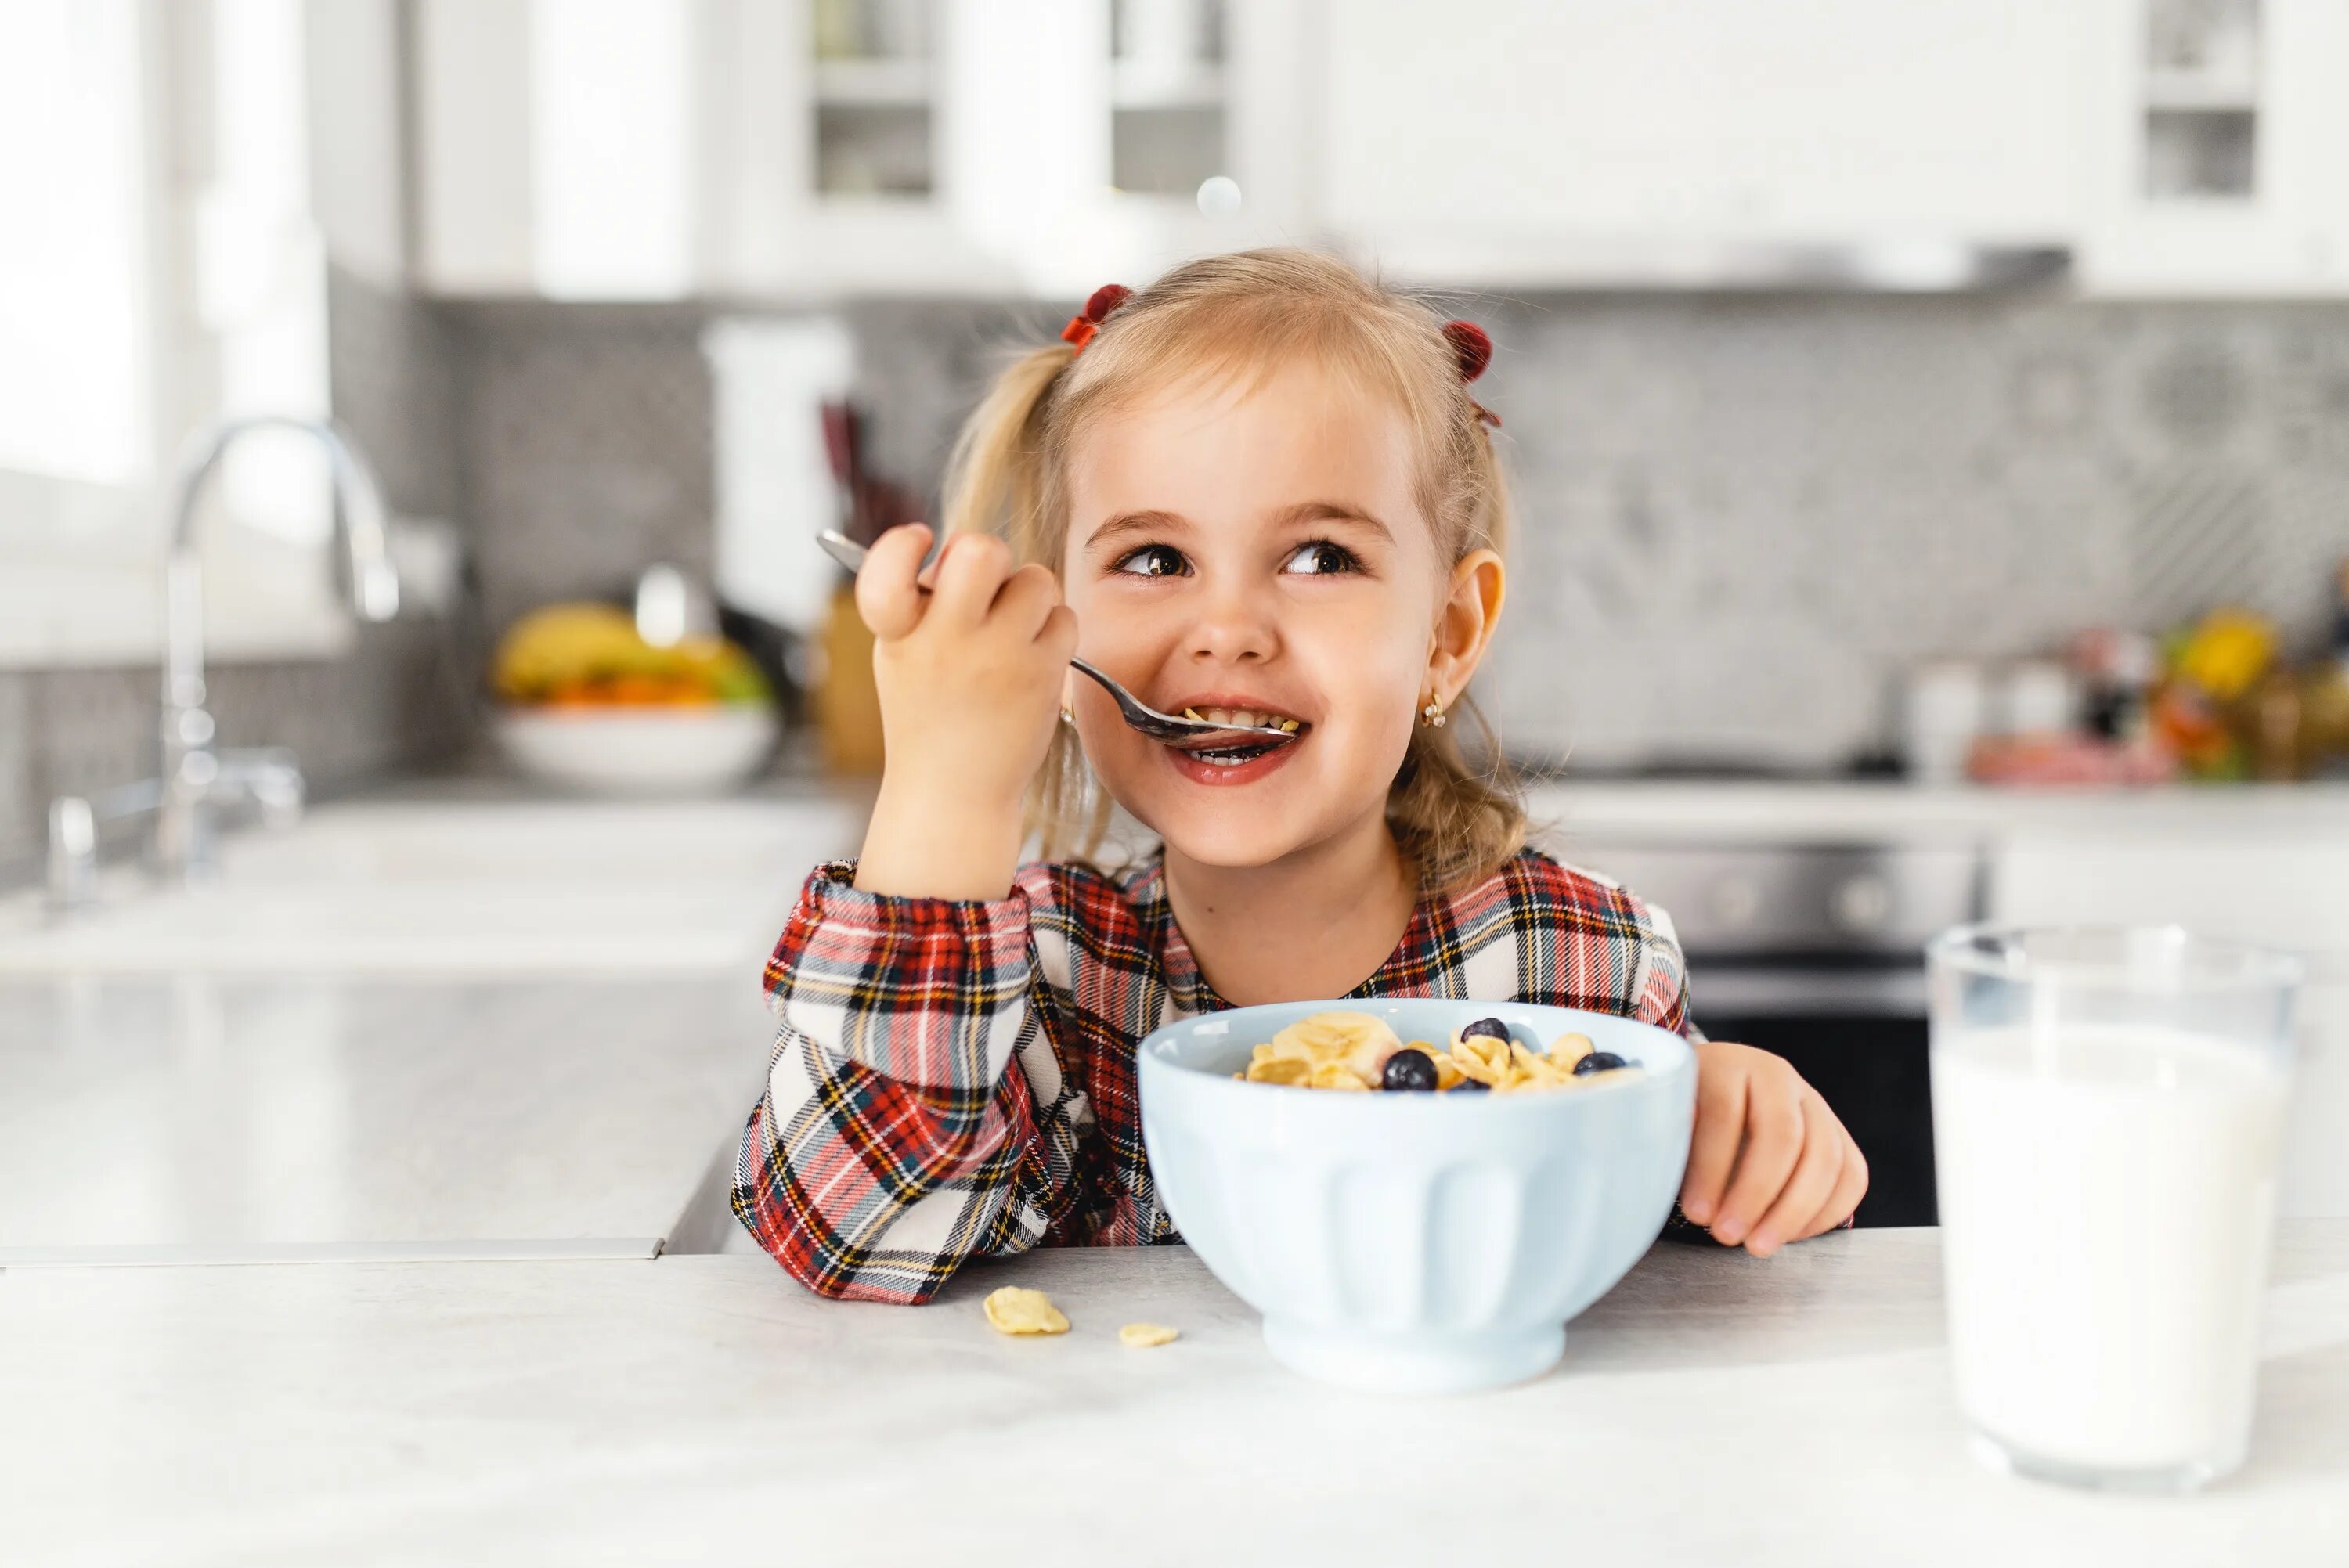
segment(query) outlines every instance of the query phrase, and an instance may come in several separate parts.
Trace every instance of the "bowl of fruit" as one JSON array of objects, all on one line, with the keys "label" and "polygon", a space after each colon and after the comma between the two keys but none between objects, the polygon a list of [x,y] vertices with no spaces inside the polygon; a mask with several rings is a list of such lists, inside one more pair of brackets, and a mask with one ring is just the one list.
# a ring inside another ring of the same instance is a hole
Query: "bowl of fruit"
[{"label": "bowl of fruit", "polygon": [[646,641],[630,614],[610,604],[577,603],[548,606],[521,618],[502,639],[493,662],[492,685],[500,705],[492,730],[518,769],[543,781],[580,791],[612,794],[712,793],[740,784],[759,771],[771,753],[779,733],[771,687],[744,650],[720,637],[684,637],[665,645]]},{"label": "bowl of fruit", "polygon": [[1533,1005],[1391,997],[1245,1007],[1185,1019],[1148,1036],[1137,1059],[1144,1140],[1158,1193],[1184,1238],[1219,1279],[1262,1314],[1267,1348],[1283,1365],[1324,1381],[1381,1392],[1455,1392],[1537,1377],[1562,1357],[1567,1322],[1615,1285],[1663,1229],[1683,1175],[1695,1103],[1695,1056],[1680,1035],[1617,1016]]}]

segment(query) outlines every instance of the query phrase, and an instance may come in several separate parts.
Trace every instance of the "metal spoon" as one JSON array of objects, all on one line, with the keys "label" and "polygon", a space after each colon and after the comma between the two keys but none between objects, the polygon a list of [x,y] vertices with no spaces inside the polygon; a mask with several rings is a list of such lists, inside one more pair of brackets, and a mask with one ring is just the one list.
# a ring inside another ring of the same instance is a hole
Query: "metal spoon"
[{"label": "metal spoon", "polygon": [[[1139,732],[1162,742],[1185,742],[1193,749],[1207,749],[1201,741],[1246,739],[1284,742],[1297,739],[1298,732],[1269,727],[1231,727],[1167,715],[1143,703],[1114,679],[1082,659],[1071,659],[1071,667],[1100,684],[1116,703],[1126,723]],[[853,573],[861,571],[867,549],[833,530],[820,531],[817,539],[827,553]],[[932,560],[939,547],[934,545]]]}]

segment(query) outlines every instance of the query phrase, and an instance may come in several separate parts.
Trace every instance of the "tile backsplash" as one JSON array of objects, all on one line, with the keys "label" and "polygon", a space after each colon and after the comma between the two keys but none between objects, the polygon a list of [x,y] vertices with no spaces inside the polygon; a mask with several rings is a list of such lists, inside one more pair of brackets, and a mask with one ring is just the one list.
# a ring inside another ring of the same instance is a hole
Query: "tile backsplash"
[{"label": "tile backsplash", "polygon": [[[2080,304],[2058,298],[1578,297],[1455,302],[1491,330],[1499,350],[1479,393],[1499,414],[1518,508],[1510,612],[1482,694],[1512,751],[1609,767],[1698,757],[1827,768],[1886,738],[1898,676],[1923,656],[2033,653],[2088,623],[2159,626],[2230,598],[2275,614],[2303,642],[2323,625],[2331,564],[2349,552],[2349,304]],[[376,457],[398,511],[457,520],[472,552],[483,611],[492,627],[549,598],[613,592],[656,558],[706,571],[712,552],[714,416],[700,307],[421,304],[337,278],[333,298],[336,402]],[[289,741],[323,778],[378,769],[454,746],[477,671],[455,669],[429,622],[371,636],[349,666],[233,666],[217,682],[231,737]],[[934,493],[956,426],[1005,352],[1050,338],[1067,309],[942,303],[848,307],[874,469]],[[28,850],[47,796],[145,770],[151,673],[0,676],[0,861]]]},{"label": "tile backsplash", "polygon": [[1555,303],[1500,311],[1491,402],[1507,418],[1523,518],[1514,617],[1489,689],[1513,746],[1602,762],[1636,761],[1661,749],[1830,763],[1883,738],[1899,672],[1930,655],[2002,656],[2045,650],[2085,624],[2159,627],[2229,599],[2268,612],[2304,640],[2322,625],[2333,562],[2349,552],[2349,307],[1818,300]]}]

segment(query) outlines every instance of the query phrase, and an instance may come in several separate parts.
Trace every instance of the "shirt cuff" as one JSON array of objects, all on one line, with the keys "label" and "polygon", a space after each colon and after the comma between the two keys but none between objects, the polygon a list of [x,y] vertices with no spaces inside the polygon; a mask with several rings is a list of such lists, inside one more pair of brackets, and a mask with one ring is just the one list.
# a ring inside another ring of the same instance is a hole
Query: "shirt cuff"
[{"label": "shirt cuff", "polygon": [[995,901],[935,899],[873,893],[854,887],[854,861],[821,864],[809,877],[764,973],[771,1006],[782,1020],[830,1052],[902,1083],[952,1091],[990,1088],[999,1078],[1023,1022],[1030,975],[1030,903],[1021,892]]}]

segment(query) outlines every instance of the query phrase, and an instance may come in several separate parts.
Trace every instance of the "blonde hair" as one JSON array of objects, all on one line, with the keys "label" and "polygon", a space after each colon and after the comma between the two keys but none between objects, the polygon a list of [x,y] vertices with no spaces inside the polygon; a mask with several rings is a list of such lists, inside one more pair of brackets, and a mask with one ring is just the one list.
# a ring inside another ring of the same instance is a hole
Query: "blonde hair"
[{"label": "blonde hair", "polygon": [[[1468,395],[1441,315],[1423,300],[1381,286],[1336,257],[1279,247],[1217,256],[1183,264],[1121,304],[1081,355],[1063,342],[1027,352],[1004,370],[962,429],[949,466],[943,518],[947,531],[989,531],[1006,538],[1020,559],[1060,569],[1068,525],[1066,459],[1079,436],[1100,418],[1175,379],[1220,377],[1252,386],[1299,359],[1319,364],[1388,398],[1403,412],[1418,444],[1417,496],[1446,568],[1480,548],[1503,548],[1507,517],[1506,490],[1481,411]],[[1490,771],[1472,768],[1459,747],[1457,728],[1417,726],[1388,796],[1387,820],[1426,891],[1444,891],[1481,881],[1524,846],[1526,819],[1483,716],[1464,698],[1461,707],[1485,735]],[[1071,728],[1062,727],[1030,794],[1030,823],[1048,858],[1089,860],[1100,851],[1112,804],[1090,770]]]}]

